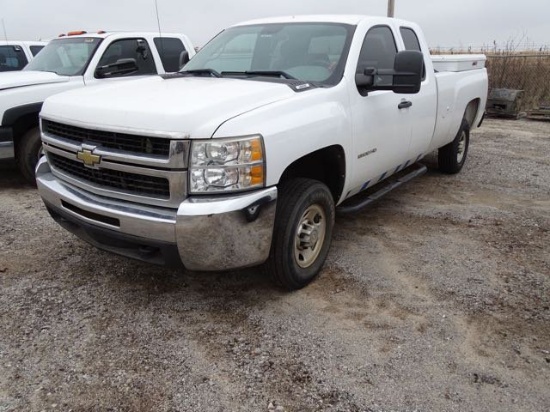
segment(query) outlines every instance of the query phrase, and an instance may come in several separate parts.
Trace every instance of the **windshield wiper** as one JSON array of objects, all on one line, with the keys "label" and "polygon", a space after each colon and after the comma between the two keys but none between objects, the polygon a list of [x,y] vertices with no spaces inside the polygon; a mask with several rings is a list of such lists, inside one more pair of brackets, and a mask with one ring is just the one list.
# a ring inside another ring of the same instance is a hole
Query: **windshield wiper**
[{"label": "windshield wiper", "polygon": [[227,71],[221,72],[221,76],[232,76],[236,75],[255,76],[278,77],[282,77],[286,79],[293,80],[297,80],[297,78],[283,71],[278,71],[266,70],[264,71]]},{"label": "windshield wiper", "polygon": [[60,75],[59,73],[53,70],[47,70],[39,69],[36,69],[32,70],[27,70],[30,71],[37,71],[42,72],[53,73],[59,75]]},{"label": "windshield wiper", "polygon": [[218,77],[216,78],[222,77],[222,74],[221,74],[216,71],[212,69],[206,68],[202,68],[204,69],[196,69],[180,71],[179,73],[183,75],[187,74],[194,75],[202,75],[207,74],[213,77]]}]

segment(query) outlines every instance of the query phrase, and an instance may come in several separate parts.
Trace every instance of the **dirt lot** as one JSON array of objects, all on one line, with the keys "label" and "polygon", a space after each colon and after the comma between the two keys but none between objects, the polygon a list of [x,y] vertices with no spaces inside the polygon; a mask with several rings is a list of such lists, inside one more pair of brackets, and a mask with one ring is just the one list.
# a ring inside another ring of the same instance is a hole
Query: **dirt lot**
[{"label": "dirt lot", "polygon": [[289,295],[274,288],[257,270],[225,274],[191,274],[167,270],[98,251],[59,228],[47,214],[35,190],[26,186],[13,168],[4,165],[0,173],[0,411],[341,411],[402,412],[425,411],[550,411],[550,123],[489,120],[473,137],[469,160],[461,175],[448,177],[433,170],[355,217],[338,219],[332,248],[322,276],[307,289]]}]

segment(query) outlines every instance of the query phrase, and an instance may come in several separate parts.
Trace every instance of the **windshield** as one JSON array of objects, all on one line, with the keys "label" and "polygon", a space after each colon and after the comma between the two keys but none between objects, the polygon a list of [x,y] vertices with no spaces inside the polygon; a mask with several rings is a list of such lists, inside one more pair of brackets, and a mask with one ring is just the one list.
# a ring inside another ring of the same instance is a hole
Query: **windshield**
[{"label": "windshield", "polygon": [[65,38],[53,40],[26,66],[24,70],[43,71],[53,72],[62,75],[72,76],[83,74],[91,58],[102,39],[100,38]]},{"label": "windshield", "polygon": [[236,76],[240,73],[252,72],[256,76],[261,76],[261,72],[266,72],[272,75],[278,73],[285,79],[293,78],[318,84],[331,85],[337,84],[341,79],[355,26],[327,23],[283,23],[235,27],[222,32],[197,53],[182,71],[205,70],[213,70],[224,76]]}]

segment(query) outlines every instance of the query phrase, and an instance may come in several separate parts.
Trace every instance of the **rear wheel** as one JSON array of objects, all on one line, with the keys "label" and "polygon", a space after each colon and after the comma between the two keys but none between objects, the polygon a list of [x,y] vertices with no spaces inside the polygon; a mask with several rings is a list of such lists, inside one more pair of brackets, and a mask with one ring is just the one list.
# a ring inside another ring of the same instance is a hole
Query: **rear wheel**
[{"label": "rear wheel", "polygon": [[456,174],[461,170],[465,163],[467,156],[469,147],[470,133],[469,125],[466,119],[463,119],[459,130],[454,140],[450,143],[440,148],[438,152],[438,160],[439,168],[442,172],[450,174]]},{"label": "rear wheel", "polygon": [[335,208],[333,198],[327,186],[317,180],[298,178],[287,181],[281,185],[270,257],[266,264],[267,272],[282,286],[288,290],[297,290],[309,284],[319,273],[326,259],[330,246],[335,216]]},{"label": "rear wheel", "polygon": [[39,158],[41,154],[42,145],[40,137],[40,132],[38,127],[34,127],[26,132],[18,143],[16,157],[19,169],[26,180],[31,184],[36,185],[35,174],[35,169]]}]

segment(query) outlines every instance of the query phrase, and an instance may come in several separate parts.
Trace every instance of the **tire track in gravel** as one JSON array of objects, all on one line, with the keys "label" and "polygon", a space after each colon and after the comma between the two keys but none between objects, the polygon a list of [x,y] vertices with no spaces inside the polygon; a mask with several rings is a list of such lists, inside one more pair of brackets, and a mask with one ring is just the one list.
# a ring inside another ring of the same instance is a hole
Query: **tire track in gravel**
[{"label": "tire track in gravel", "polygon": [[[405,213],[403,217],[406,221],[399,223],[400,218],[392,220],[391,231],[382,236],[388,248],[399,248],[399,256],[411,255],[410,251],[411,239],[415,239],[415,234],[406,232],[403,228],[414,227],[428,227],[439,226],[435,229],[449,232],[447,226],[451,225],[451,230],[448,236],[453,238],[453,244],[472,244],[472,234],[483,251],[484,259],[492,259],[496,262],[505,262],[511,258],[505,255],[494,257],[490,248],[485,247],[488,233],[494,236],[493,229],[485,230],[487,226],[502,225],[502,220],[512,218],[521,209],[522,202],[533,199],[529,196],[522,195],[508,201],[503,205],[494,194],[483,192],[459,192],[451,195],[449,199],[442,201],[439,197],[440,204],[453,204],[454,213],[461,215],[461,219],[448,221],[448,216],[443,221],[441,214],[437,216],[429,216],[433,212],[428,205],[421,205],[422,219],[431,220],[421,224],[416,213],[412,216]],[[491,315],[482,317],[472,316],[453,316],[453,326],[456,336],[466,336],[458,347],[464,357],[463,362],[467,368],[475,370],[486,368],[491,370],[495,357],[509,364],[514,363],[517,359],[510,360],[509,352],[518,353],[519,349],[508,350],[507,343],[502,343],[502,334],[511,333],[503,330],[516,329],[503,327],[499,311]],[[484,383],[504,385],[499,379],[491,375],[473,373],[475,384]],[[541,362],[541,344],[528,350],[530,357],[524,356],[527,362]],[[464,212],[459,205],[466,205],[477,212],[473,219],[464,219]],[[500,280],[493,270],[489,279],[484,281],[492,286],[501,287]],[[436,289],[436,294],[441,302],[449,297],[456,301],[456,293],[448,294]],[[545,244],[549,243],[543,239],[538,238],[529,242],[539,249]],[[544,328],[538,330],[540,337],[544,340],[548,340],[547,323]],[[481,205],[490,207],[488,216],[478,215]],[[501,368],[500,374],[508,377],[510,382],[514,380],[507,372],[506,368]],[[453,305],[458,304],[455,310],[463,306],[465,302],[457,301]],[[393,279],[398,282],[408,278],[400,276]],[[396,238],[408,239],[408,242],[396,242]],[[538,385],[539,393],[544,393],[543,385]],[[523,256],[536,256],[536,253],[524,253]],[[417,288],[417,278],[411,278],[416,280],[412,285]],[[483,363],[479,358],[489,358]],[[410,211],[411,207],[404,207],[405,211]],[[489,354],[485,353],[489,348],[493,349]],[[472,248],[473,255],[479,250]],[[517,328],[518,332],[523,329],[522,325]],[[510,239],[511,234],[507,233],[506,239]],[[506,355],[502,355],[503,350],[507,351]],[[498,216],[498,220],[493,220],[494,216]],[[541,231],[546,233],[545,227]],[[499,267],[497,263],[492,267]],[[393,270],[388,273],[397,273]],[[538,334],[533,330],[534,336]],[[411,224],[411,219],[416,221]],[[544,268],[549,268],[545,263]],[[442,208],[448,210],[448,206]],[[500,209],[509,209],[504,211]]]}]

